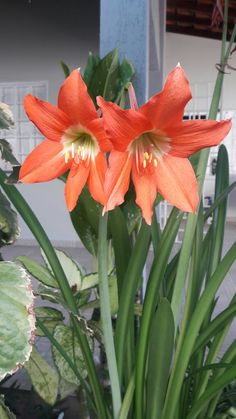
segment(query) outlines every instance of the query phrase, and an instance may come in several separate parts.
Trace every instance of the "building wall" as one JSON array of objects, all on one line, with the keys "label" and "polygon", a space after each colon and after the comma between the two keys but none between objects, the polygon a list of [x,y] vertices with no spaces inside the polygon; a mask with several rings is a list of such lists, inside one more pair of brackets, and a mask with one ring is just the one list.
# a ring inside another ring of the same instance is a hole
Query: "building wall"
[{"label": "building wall", "polygon": [[[64,78],[60,64],[60,60],[65,61],[71,69],[84,66],[89,51],[97,52],[99,41],[99,0],[86,1],[82,0],[59,0],[55,1],[41,0],[10,0],[4,2],[1,8],[0,27],[0,37],[1,41],[0,50],[1,57],[0,64],[0,82],[6,82],[48,80],[49,90],[49,101],[56,104],[58,90]],[[19,189],[30,204],[52,240],[63,243],[74,244],[77,239],[70,221],[65,205],[63,189],[64,185],[59,181],[53,181],[46,184],[20,185]],[[21,219],[21,234],[20,239],[29,242],[33,239],[32,234]]]},{"label": "building wall", "polygon": [[[166,36],[165,70],[166,75],[179,61],[184,69],[190,82],[190,83],[203,82],[214,82],[217,76],[217,71],[214,64],[219,63],[221,41],[177,34],[167,33]],[[223,93],[223,110],[229,110],[236,109],[236,72],[231,70],[225,70],[230,72],[230,74],[226,74],[225,77]],[[229,63],[236,68],[236,51],[231,57]]]}]

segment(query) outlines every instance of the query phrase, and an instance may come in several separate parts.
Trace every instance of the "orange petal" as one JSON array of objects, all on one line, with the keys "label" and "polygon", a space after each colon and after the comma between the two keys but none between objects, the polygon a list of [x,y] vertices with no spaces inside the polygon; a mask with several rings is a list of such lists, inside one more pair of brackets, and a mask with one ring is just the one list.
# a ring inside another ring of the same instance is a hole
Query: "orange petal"
[{"label": "orange petal", "polygon": [[44,182],[49,181],[60,176],[68,170],[70,164],[65,164],[65,161],[63,151],[63,146],[59,143],[52,141],[46,139],[33,150],[28,156],[25,160],[20,170],[19,179],[21,182],[26,183]]},{"label": "orange petal", "polygon": [[104,210],[107,211],[114,209],[116,205],[117,206],[123,203],[125,195],[129,187],[131,166],[132,166],[132,158],[128,152],[120,152],[113,150],[109,157],[109,167],[106,174],[105,185],[105,191],[107,198],[107,202]]},{"label": "orange petal", "polygon": [[226,136],[230,130],[232,125],[231,121],[227,120],[218,122],[216,121],[197,120],[193,121],[187,121],[182,123],[178,126],[168,130],[167,134],[171,139],[170,147],[171,145],[170,154],[178,157],[187,157],[192,154],[203,148],[208,147],[215,146],[219,144]]},{"label": "orange petal", "polygon": [[167,155],[162,158],[158,163],[156,170],[156,183],[158,192],[171,204],[183,211],[191,212],[195,212],[199,201],[198,187],[194,171],[188,159],[180,158]]},{"label": "orange petal", "polygon": [[135,188],[136,194],[136,204],[140,207],[142,211],[142,215],[145,220],[147,224],[151,225],[153,210],[153,204],[155,200],[157,193],[156,182],[155,175],[144,174],[142,175],[138,174],[135,162],[132,168],[132,177]]},{"label": "orange petal", "polygon": [[127,110],[123,110],[117,105],[111,102],[105,102],[102,97],[98,97],[97,102],[101,109],[103,113],[104,126],[108,136],[110,140],[118,151],[126,151],[129,144],[136,138],[140,136],[144,132],[152,130],[153,128],[152,124],[142,115],[137,111],[131,109]]},{"label": "orange petal", "polygon": [[25,111],[29,118],[37,127],[42,133],[46,137],[51,140],[56,141],[60,141],[61,137],[65,131],[71,123],[68,117],[61,110],[49,103],[35,97],[29,94],[24,99],[24,105]]},{"label": "orange petal", "polygon": [[102,118],[97,118],[88,123],[86,128],[94,135],[98,142],[100,147],[101,151],[106,152],[111,150],[112,148],[112,144],[109,140],[107,136],[105,131],[103,122]]},{"label": "orange petal", "polygon": [[89,173],[90,167],[85,165],[84,163],[76,164],[74,163],[72,166],[68,176],[67,179],[65,187],[65,194],[66,204],[69,211],[72,211],[75,207],[80,194],[87,180]]},{"label": "orange petal", "polygon": [[106,205],[105,204],[106,199],[104,189],[105,175],[107,167],[106,158],[104,154],[103,153],[99,153],[95,158],[95,162],[91,161],[90,171],[88,179],[88,187],[92,197],[102,205]]},{"label": "orange petal", "polygon": [[87,87],[82,78],[79,70],[75,69],[64,82],[59,92],[58,99],[58,104],[59,108],[63,110],[70,118],[74,124],[81,124],[87,127],[87,123],[93,119],[97,118],[97,112],[92,100],[89,95],[87,91]]},{"label": "orange petal", "polygon": [[159,93],[153,96],[140,108],[140,112],[148,119],[152,122],[155,127],[165,130],[166,127],[174,123],[179,123],[182,119],[185,107],[188,102],[192,97],[190,88],[189,83],[182,68],[178,65],[170,72],[165,83],[163,90]]}]

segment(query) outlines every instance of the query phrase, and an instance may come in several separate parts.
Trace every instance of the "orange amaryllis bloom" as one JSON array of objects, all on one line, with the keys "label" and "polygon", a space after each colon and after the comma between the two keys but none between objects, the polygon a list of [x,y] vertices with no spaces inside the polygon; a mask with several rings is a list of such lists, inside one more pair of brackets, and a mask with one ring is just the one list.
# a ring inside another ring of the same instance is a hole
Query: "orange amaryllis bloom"
[{"label": "orange amaryllis bloom", "polygon": [[191,121],[182,121],[185,104],[191,99],[191,91],[183,69],[178,65],[168,76],[163,90],[152,97],[140,108],[123,110],[115,104],[105,101],[100,97],[96,100],[103,113],[103,119],[106,132],[114,147],[109,159],[109,168],[107,172],[105,184],[105,191],[108,196],[105,211],[110,210],[124,201],[124,196],[128,189],[131,171],[136,194],[136,203],[141,207],[143,216],[149,225],[151,221],[153,204],[158,192],[173,205],[184,211],[195,212],[199,201],[197,181],[192,167],[187,157],[205,147],[216,145],[226,136],[230,129],[232,123],[228,120],[220,122],[199,120]]},{"label": "orange amaryllis bloom", "polygon": [[106,136],[101,118],[99,118],[92,100],[88,94],[86,86],[77,68],[70,75],[63,84],[58,94],[58,107],[54,106],[31,95],[26,96],[24,102],[25,111],[30,119],[44,135],[46,139],[31,152],[22,165],[19,180],[26,183],[42,182],[49,181],[61,175],[70,169],[65,187],[65,197],[68,210],[72,211],[85,184],[88,180],[88,187],[93,198],[104,205],[105,201],[104,188],[104,179],[107,166],[104,151],[110,150],[110,144]]}]

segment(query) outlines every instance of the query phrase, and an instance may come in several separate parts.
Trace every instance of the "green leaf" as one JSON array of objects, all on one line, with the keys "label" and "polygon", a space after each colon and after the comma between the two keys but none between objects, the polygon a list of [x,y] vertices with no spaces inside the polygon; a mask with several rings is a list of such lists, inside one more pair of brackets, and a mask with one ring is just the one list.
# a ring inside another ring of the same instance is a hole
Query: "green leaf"
[{"label": "green leaf", "polygon": [[[209,263],[210,263],[208,275],[211,276],[214,272],[221,258],[224,236],[224,232],[226,216],[227,206],[227,194],[225,198],[214,211],[213,215],[212,226],[213,227],[212,232],[211,247],[209,259]],[[217,161],[216,175],[215,188],[215,200],[229,185],[229,165],[227,149],[224,145],[221,145],[219,149]]]},{"label": "green leaf", "polygon": [[63,377],[60,377],[59,386],[59,392],[60,400],[62,400],[68,397],[69,396],[74,394],[78,388],[78,386],[74,384],[70,383],[62,378]]},{"label": "green leaf", "polygon": [[135,73],[135,71],[133,66],[125,57],[124,59],[120,65],[119,70],[119,79],[120,77],[119,88],[117,97],[118,101],[119,99],[123,93],[123,92],[127,87],[128,84],[132,79]]},{"label": "green leaf", "polygon": [[33,386],[35,390],[44,401],[50,405],[54,405],[56,401],[58,392],[59,378],[58,374],[56,370],[50,366],[48,364],[42,357],[34,347],[29,360],[25,365],[25,368],[30,377]]},{"label": "green leaf", "polygon": [[89,88],[89,93],[95,102],[97,96],[102,95],[105,100],[114,101],[116,97],[119,83],[119,73],[118,52],[116,48],[110,52],[103,58],[99,62],[93,75]]},{"label": "green leaf", "polygon": [[153,317],[152,322],[150,335],[148,364],[147,377],[147,394],[146,419],[156,419],[160,418],[164,402],[169,375],[169,371],[171,363],[174,344],[174,337],[175,329],[173,315],[169,301],[166,298],[161,299],[156,312]]},{"label": "green leaf", "polygon": [[230,368],[232,369],[227,369],[222,375],[210,384],[209,385],[204,393],[196,402],[192,407],[186,419],[196,419],[201,411],[206,407],[209,402],[219,391],[224,389],[225,386],[235,380],[236,372],[236,366],[232,367]]},{"label": "green leaf", "polygon": [[[58,310],[54,308],[50,307],[36,307],[35,310],[35,314],[38,321],[39,318],[47,328],[49,332],[53,334],[55,327],[60,323],[61,323],[64,318],[63,314]],[[45,336],[40,327],[37,327],[36,331],[36,335],[39,336]]]},{"label": "green leaf", "polygon": [[19,235],[18,217],[17,216],[16,212],[12,209],[10,204],[8,200],[2,192],[0,190],[0,247],[4,246],[5,245],[11,244],[16,240]]},{"label": "green leaf", "polygon": [[98,64],[99,64],[100,60],[99,56],[90,52],[89,53],[89,54],[84,72],[83,78],[88,88],[88,91],[90,91],[90,85],[92,80],[94,76],[94,73]]},{"label": "green leaf", "polygon": [[109,275],[109,296],[110,300],[111,314],[113,315],[117,314],[118,308],[119,307],[118,300],[118,294],[117,279],[116,275]]},{"label": "green leaf", "polygon": [[16,419],[16,416],[11,412],[10,411],[6,405],[5,406],[4,400],[4,396],[2,395],[0,395],[0,418],[3,419]]},{"label": "green leaf", "polygon": [[52,274],[51,274],[50,270],[31,259],[25,256],[19,256],[15,259],[19,260],[31,275],[45,285],[50,287],[57,288],[58,288],[58,284],[56,280]]},{"label": "green leaf", "polygon": [[19,166],[14,166],[13,165],[12,170],[10,174],[7,178],[5,182],[5,183],[10,185],[17,184],[19,180],[19,173],[21,168],[20,164]]},{"label": "green leaf", "polygon": [[91,273],[87,275],[83,276],[82,280],[81,291],[83,291],[94,287],[98,285],[98,274],[97,272],[95,273]]},{"label": "green leaf", "polygon": [[2,159],[6,162],[11,164],[12,165],[16,166],[20,166],[20,164],[14,156],[13,153],[11,146],[8,141],[4,139],[0,139],[0,151]]},{"label": "green leaf", "polygon": [[119,207],[109,212],[109,218],[110,228],[112,236],[112,241],[114,250],[115,258],[116,274],[117,274],[119,290],[121,289],[125,273],[128,265],[131,252],[131,245],[126,223],[123,213]]},{"label": "green leaf", "polygon": [[0,102],[0,129],[8,129],[14,126],[14,118],[12,112],[10,108],[7,104]]},{"label": "green leaf", "polygon": [[1,291],[0,298],[0,380],[4,378],[8,373],[12,373],[17,370],[19,366],[24,364],[29,358],[32,348],[31,340],[34,334],[35,324],[35,318],[32,311],[33,301],[33,295],[31,288],[29,277],[24,269],[12,262],[0,262],[0,287]]},{"label": "green leaf", "polygon": [[67,78],[70,74],[70,70],[68,66],[62,61],[60,61],[61,66],[64,73],[65,78]]},{"label": "green leaf", "polygon": [[99,215],[101,210],[101,206],[97,202],[93,200],[89,192],[87,187],[85,187],[82,192],[75,208],[70,214],[71,219],[74,227],[80,239],[86,248],[92,255],[96,256],[97,254],[98,227]]},{"label": "green leaf", "polygon": [[[69,327],[64,325],[57,325],[54,332],[54,337],[63,348],[73,361],[80,373],[83,378],[87,378],[87,371],[85,365],[83,356],[79,345],[78,344],[76,339],[73,334],[73,330]],[[76,385],[80,385],[80,382],[68,364],[62,356],[54,346],[52,350],[55,363],[58,369],[61,376],[68,382]],[[92,348],[92,342],[89,338],[90,347]]]},{"label": "green leaf", "polygon": [[232,264],[236,258],[236,242],[229,250],[220,263],[217,269],[209,281],[205,290],[202,294],[195,309],[188,326],[187,332],[181,344],[181,351],[178,347],[176,353],[177,353],[169,383],[168,390],[163,413],[163,418],[173,418],[176,406],[177,405],[183,382],[185,373],[201,326],[218,289],[225,277]]},{"label": "green leaf", "polygon": [[[71,258],[64,252],[60,250],[56,249],[55,250],[55,251],[68,281],[70,286],[73,290],[74,293],[79,291],[81,289],[82,281],[82,274],[83,276],[82,268]],[[42,250],[42,255],[47,266],[50,271],[52,272],[51,268],[46,256]]]}]

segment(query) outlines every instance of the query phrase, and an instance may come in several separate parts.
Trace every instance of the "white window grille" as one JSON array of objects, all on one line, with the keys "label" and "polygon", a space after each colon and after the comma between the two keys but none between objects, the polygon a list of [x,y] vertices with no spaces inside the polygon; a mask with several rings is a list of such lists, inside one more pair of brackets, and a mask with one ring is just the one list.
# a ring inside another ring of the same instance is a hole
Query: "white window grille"
[{"label": "white window grille", "polygon": [[[43,137],[42,135],[33,124],[29,121],[27,116],[24,111],[23,102],[25,95],[30,93],[44,100],[48,99],[48,81],[38,81],[36,82],[22,82],[0,83],[0,101],[9,105],[13,113],[15,121],[15,128],[8,130],[0,130],[0,138],[6,139],[11,144],[14,154],[19,161],[21,163],[33,148],[42,141]],[[6,170],[10,167],[6,164],[1,163],[1,166]]]}]

